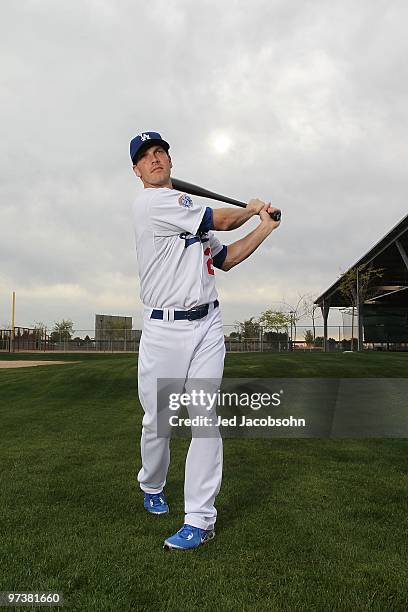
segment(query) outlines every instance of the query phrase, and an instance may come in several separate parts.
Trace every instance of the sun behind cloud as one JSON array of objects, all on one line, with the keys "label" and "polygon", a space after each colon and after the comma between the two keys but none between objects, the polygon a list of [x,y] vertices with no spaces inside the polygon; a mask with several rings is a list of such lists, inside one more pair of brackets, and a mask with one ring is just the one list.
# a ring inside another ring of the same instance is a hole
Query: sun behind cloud
[{"label": "sun behind cloud", "polygon": [[215,150],[215,152],[221,155],[228,153],[231,149],[233,142],[231,138],[227,133],[223,132],[214,132],[210,138],[210,143],[211,147]]}]

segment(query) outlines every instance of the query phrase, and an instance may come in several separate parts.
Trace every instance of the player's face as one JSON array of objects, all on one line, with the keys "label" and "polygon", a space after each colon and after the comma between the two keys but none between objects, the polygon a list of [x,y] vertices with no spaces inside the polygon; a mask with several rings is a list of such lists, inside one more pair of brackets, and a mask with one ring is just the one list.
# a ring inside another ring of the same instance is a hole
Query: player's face
[{"label": "player's face", "polygon": [[137,162],[133,167],[136,174],[143,182],[145,187],[162,187],[170,185],[170,174],[172,166],[170,157],[164,148],[158,145],[147,148],[142,154]]}]

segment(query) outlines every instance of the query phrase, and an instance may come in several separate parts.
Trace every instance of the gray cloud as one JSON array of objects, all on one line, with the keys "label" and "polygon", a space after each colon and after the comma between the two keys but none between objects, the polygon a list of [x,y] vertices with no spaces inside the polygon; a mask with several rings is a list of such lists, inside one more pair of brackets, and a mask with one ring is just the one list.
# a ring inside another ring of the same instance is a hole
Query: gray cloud
[{"label": "gray cloud", "polygon": [[[320,293],[406,213],[407,103],[407,44],[404,30],[408,11],[405,2],[365,1],[254,1],[198,2],[156,0],[148,5],[128,0],[74,0],[67,4],[44,0],[28,0],[3,6],[0,45],[0,67],[2,136],[0,147],[1,236],[0,249],[0,325],[9,319],[11,290],[17,290],[19,324],[72,317],[77,328],[92,328],[94,312],[132,315],[140,322],[140,306],[129,204],[140,187],[129,169],[128,140],[140,129],[158,129],[170,140],[175,175],[244,200],[257,195],[284,208],[284,223],[252,258],[228,274],[218,274],[225,323],[260,313],[274,301],[296,302],[298,293]],[[212,136],[225,133],[234,143],[228,155],[218,155],[210,146]],[[241,230],[224,238],[227,243],[244,234]]]}]

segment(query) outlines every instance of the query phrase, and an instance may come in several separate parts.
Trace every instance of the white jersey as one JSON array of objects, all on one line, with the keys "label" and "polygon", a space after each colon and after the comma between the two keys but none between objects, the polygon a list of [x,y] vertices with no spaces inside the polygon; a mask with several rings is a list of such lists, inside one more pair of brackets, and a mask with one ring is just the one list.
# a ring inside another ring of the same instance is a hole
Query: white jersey
[{"label": "white jersey", "polygon": [[222,250],[223,246],[211,231],[197,234],[207,207],[195,204],[191,197],[177,190],[166,188],[146,188],[135,200],[133,206],[133,217],[140,282],[140,295],[142,303],[147,307],[160,308],[189,309],[198,305],[213,302],[217,297],[214,268],[211,259]]}]

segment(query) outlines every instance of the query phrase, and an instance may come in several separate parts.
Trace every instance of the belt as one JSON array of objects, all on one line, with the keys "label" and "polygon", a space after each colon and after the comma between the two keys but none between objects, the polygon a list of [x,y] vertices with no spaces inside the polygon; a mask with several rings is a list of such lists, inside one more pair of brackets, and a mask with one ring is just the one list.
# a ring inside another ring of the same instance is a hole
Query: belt
[{"label": "belt", "polygon": [[[204,317],[208,314],[210,304],[205,304],[183,311],[174,311],[174,320],[195,320],[200,319]],[[150,318],[163,320],[164,316],[164,311],[160,309],[153,309]],[[213,303],[214,308],[217,308],[219,305],[219,301],[215,300]]]}]

